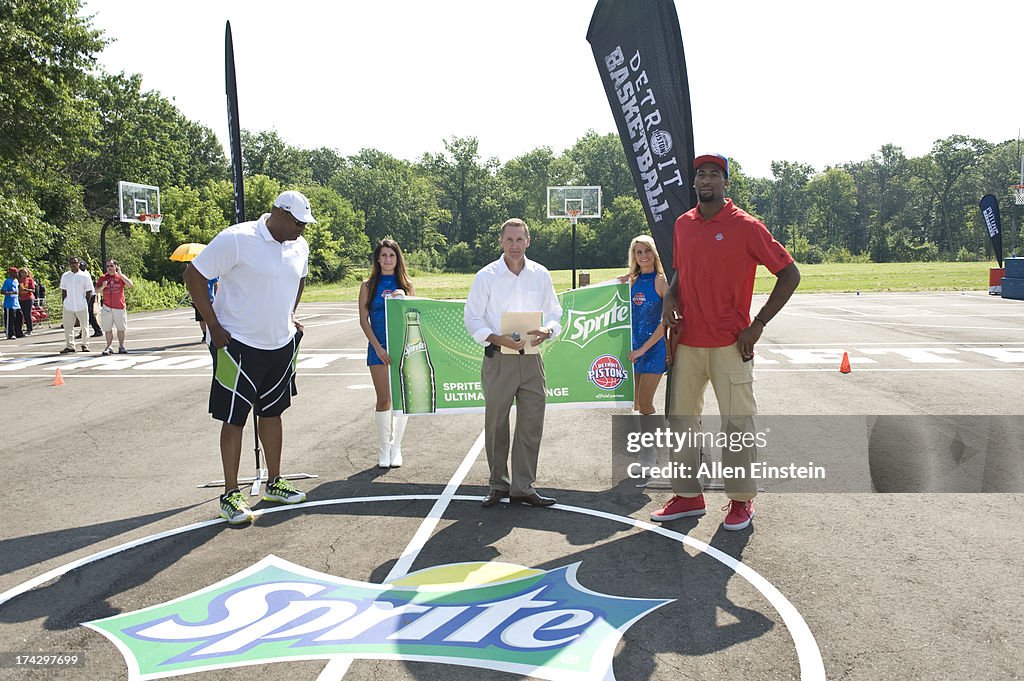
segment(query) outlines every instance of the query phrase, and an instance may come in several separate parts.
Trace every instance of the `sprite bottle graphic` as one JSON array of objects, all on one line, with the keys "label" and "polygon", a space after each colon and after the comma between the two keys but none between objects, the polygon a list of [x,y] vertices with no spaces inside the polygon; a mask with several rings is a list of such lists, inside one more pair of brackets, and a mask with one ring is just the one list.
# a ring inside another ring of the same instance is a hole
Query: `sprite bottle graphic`
[{"label": "sprite bottle graphic", "polygon": [[404,414],[435,413],[435,399],[434,370],[429,358],[426,344],[422,334],[420,323],[420,314],[418,310],[408,310],[405,314],[406,325],[405,334],[405,345],[403,349],[399,372],[400,376]]}]

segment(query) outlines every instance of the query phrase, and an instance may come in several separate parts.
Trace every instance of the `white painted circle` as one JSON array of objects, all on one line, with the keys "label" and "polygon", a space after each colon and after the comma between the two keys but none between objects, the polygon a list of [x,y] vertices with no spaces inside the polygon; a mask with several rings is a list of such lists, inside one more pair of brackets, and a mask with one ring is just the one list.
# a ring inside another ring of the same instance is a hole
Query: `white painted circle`
[{"label": "white painted circle", "polygon": [[[823,662],[813,634],[795,607],[774,585],[750,567],[710,545],[685,535],[645,521],[587,508],[557,504],[550,509],[584,514],[652,532],[689,546],[715,559],[745,579],[766,598],[780,616],[792,636],[797,655],[801,681],[826,681]],[[0,606],[16,597],[78,568],[125,551],[166,538],[226,522],[219,518],[189,525],[134,540],[82,558],[49,571],[0,594]],[[368,502],[386,502],[416,500],[438,501],[443,495],[392,495],[320,500],[252,511],[257,517],[271,513],[321,506]],[[481,496],[455,495],[451,500],[480,502]]]}]

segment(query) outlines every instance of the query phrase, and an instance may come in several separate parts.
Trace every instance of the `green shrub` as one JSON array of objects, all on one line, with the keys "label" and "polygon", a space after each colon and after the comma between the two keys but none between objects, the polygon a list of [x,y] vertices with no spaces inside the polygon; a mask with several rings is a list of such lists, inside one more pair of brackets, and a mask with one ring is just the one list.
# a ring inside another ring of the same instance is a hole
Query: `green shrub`
[{"label": "green shrub", "polygon": [[175,282],[164,280],[157,282],[150,281],[139,276],[132,278],[135,287],[126,290],[126,301],[129,312],[135,312],[144,310],[169,309],[185,306],[189,304],[186,287],[183,282]]},{"label": "green shrub", "polygon": [[871,262],[869,253],[863,253],[854,255],[847,248],[839,246],[833,246],[824,251],[824,263],[866,263]]},{"label": "green shrub", "polygon": [[440,272],[444,271],[445,261],[445,256],[433,249],[421,249],[423,250],[408,251],[404,253],[404,256],[407,268],[412,276],[421,272]]}]

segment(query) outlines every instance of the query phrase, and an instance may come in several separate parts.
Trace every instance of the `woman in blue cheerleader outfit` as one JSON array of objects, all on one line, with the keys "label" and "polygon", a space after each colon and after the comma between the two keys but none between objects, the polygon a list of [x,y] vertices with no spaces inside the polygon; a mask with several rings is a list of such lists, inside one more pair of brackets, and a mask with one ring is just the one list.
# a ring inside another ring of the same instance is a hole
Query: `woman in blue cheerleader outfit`
[{"label": "woman in blue cheerleader outfit", "polygon": [[378,468],[398,467],[402,465],[401,443],[408,417],[393,415],[389,381],[389,367],[392,361],[386,346],[385,299],[389,297],[400,297],[406,295],[415,295],[413,285],[407,274],[403,256],[400,247],[394,240],[385,238],[379,242],[372,255],[372,264],[370,276],[360,287],[358,303],[360,314],[360,325],[368,340],[367,362],[376,394],[375,418],[380,444]]},{"label": "woman in blue cheerleader outfit", "polygon": [[628,356],[634,367],[635,391],[634,408],[643,415],[655,414],[654,397],[666,368],[666,348],[664,330],[662,323],[662,300],[669,286],[654,240],[650,236],[642,235],[633,239],[630,245],[628,278],[632,305],[632,350]]}]

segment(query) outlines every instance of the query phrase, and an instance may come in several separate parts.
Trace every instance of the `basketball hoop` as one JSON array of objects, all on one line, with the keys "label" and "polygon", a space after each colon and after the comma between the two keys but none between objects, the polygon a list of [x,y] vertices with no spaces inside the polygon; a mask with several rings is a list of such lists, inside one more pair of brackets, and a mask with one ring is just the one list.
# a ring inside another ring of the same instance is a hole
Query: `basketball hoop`
[{"label": "basketball hoop", "polygon": [[569,218],[570,224],[574,226],[577,225],[579,217],[582,212],[582,209],[567,209],[566,212]]},{"label": "basketball hoop", "polygon": [[1015,196],[1015,205],[1024,205],[1024,184],[1020,184],[1018,185],[1014,185],[1009,188],[1013,191]]},{"label": "basketball hoop", "polygon": [[138,220],[140,224],[148,224],[152,233],[154,234],[159,233],[163,215],[158,213],[153,214],[145,213],[140,213],[138,216]]}]

